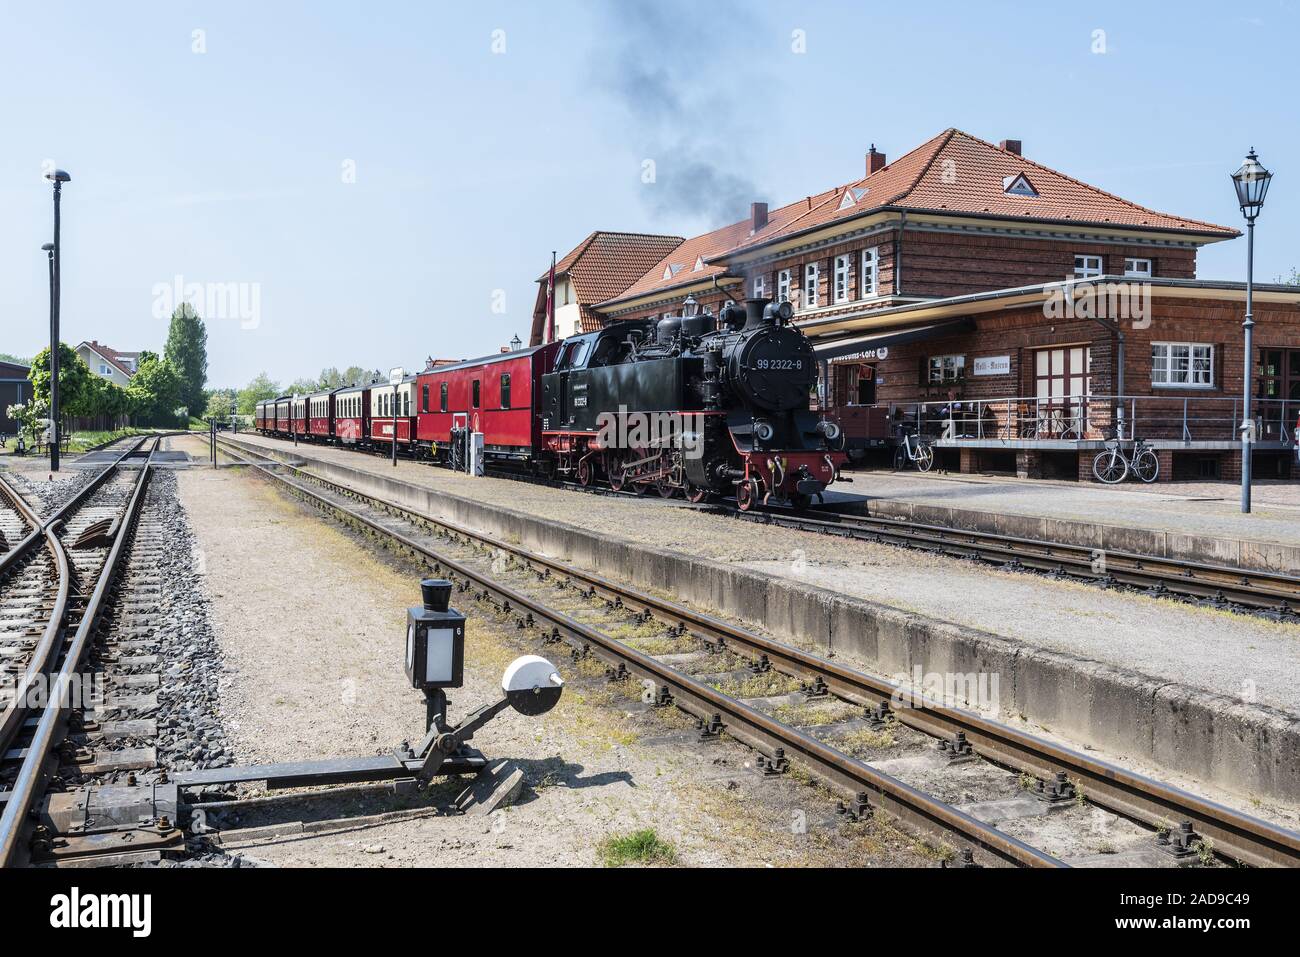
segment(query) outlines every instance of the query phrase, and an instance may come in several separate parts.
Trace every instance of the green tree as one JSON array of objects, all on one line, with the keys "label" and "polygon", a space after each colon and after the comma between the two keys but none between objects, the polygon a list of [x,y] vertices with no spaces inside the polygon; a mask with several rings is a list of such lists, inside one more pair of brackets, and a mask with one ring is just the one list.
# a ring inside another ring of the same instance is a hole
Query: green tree
[{"label": "green tree", "polygon": [[205,421],[213,418],[224,421],[230,416],[235,409],[235,394],[233,390],[213,390],[209,396],[206,408],[202,417]]},{"label": "green tree", "polygon": [[25,366],[30,366],[31,360],[8,353],[0,352],[0,362],[7,362]]},{"label": "green tree", "polygon": [[286,387],[286,392],[290,394],[296,394],[303,395],[312,393],[320,390],[323,387],[315,380],[307,378],[301,378],[296,380]]},{"label": "green tree", "polygon": [[205,388],[207,377],[206,330],[203,322],[189,303],[183,303],[173,312],[163,358],[177,373],[180,383],[179,401],[194,415],[205,407]]},{"label": "green tree", "polygon": [[322,390],[334,390],[350,383],[346,378],[345,374],[340,372],[335,366],[322,370],[318,383],[318,388]]},{"label": "green tree", "polygon": [[127,389],[132,411],[146,424],[167,426],[175,424],[177,418],[176,409],[183,404],[181,376],[171,363],[151,352],[141,352],[136,374]]},{"label": "green tree", "polygon": [[358,366],[352,366],[347,368],[343,374],[344,384],[355,385],[369,382],[370,372]]},{"label": "green tree", "polygon": [[[60,418],[67,416],[87,416],[97,414],[95,403],[98,377],[94,376],[85,362],[71,347],[61,341],[60,346],[59,394]],[[34,357],[29,374],[33,389],[33,398],[48,409],[50,401],[50,351],[48,346]]]},{"label": "green tree", "polygon": [[1276,283],[1290,285],[1300,285],[1300,270],[1293,266],[1289,276],[1278,276],[1275,280]]},{"label": "green tree", "polygon": [[279,384],[269,378],[265,372],[261,372],[244,388],[239,391],[237,397],[237,407],[240,415],[254,415],[257,402],[267,399],[275,398],[282,394]]}]

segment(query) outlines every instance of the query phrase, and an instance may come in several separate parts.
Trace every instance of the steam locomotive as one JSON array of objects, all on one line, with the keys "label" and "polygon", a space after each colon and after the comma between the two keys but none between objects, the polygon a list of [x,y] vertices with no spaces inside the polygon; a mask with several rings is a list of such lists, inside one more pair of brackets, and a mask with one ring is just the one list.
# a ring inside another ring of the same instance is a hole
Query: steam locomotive
[{"label": "steam locomotive", "polygon": [[377,383],[258,403],[257,431],[368,449],[389,449],[394,441],[402,453],[447,464],[459,438],[481,432],[484,458],[492,465],[563,477],[585,486],[597,482],[667,497],[684,493],[693,503],[733,494],[742,510],[771,501],[805,507],[832,482],[847,459],[839,426],[810,410],[809,397],[816,380],[816,362],[805,336],[791,325],[791,304],[751,298],[743,306],[730,302],[718,315],[685,313],[657,320],[628,320],[558,342],[432,368],[392,385]]},{"label": "steam locomotive", "polygon": [[552,372],[542,377],[542,437],[558,471],[585,485],[600,477],[616,488],[654,489],[664,496],[682,493],[696,503],[713,496],[734,494],[741,509],[773,501],[805,506],[832,482],[847,458],[837,447],[842,440],[839,427],[809,410],[809,397],[816,381],[815,357],[804,335],[790,324],[792,305],[751,298],[744,305],[728,304],[718,315],[698,314],[614,323],[597,334],[568,341]]}]

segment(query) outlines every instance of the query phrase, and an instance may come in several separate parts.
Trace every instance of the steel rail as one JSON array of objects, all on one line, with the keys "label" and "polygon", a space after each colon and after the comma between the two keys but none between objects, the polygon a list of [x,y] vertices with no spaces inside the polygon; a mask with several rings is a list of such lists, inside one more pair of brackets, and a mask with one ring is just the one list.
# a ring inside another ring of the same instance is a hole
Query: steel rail
[{"label": "steel rail", "polygon": [[832,694],[867,707],[903,699],[909,706],[894,711],[900,722],[935,737],[948,737],[961,731],[977,752],[995,762],[1049,780],[1058,772],[1065,772],[1093,803],[1157,827],[1190,820],[1198,834],[1211,840],[1219,854],[1250,866],[1300,866],[1300,835],[1183,790],[965,710],[949,707],[881,678],[747,630],[723,620],[511,544],[501,542],[453,522],[386,501],[267,457],[279,469],[286,469],[346,497],[368,501],[385,510],[509,553],[529,565],[585,584],[589,590],[632,610],[646,612],[689,630],[709,643],[742,647],[766,659],[779,670],[813,681],[820,678]]},{"label": "steel rail", "polygon": [[[49,759],[65,736],[68,716],[72,709],[67,692],[73,679],[80,670],[109,587],[139,511],[151,471],[153,454],[162,439],[153,438],[153,447],[142,466],[131,496],[121,514],[122,520],[71,640],[42,641],[45,657],[41,670],[49,680],[31,744],[0,812],[0,867],[6,867],[20,860],[22,837],[29,814],[52,774]],[[69,578],[66,556],[57,540],[56,528],[123,460],[143,446],[147,436],[98,475],[92,484],[59,509],[45,523],[43,528],[63,556],[60,590],[66,597]],[[22,727],[30,709],[24,693],[14,702],[22,718],[14,728]],[[62,612],[52,618],[47,634],[53,629],[56,639],[62,630],[63,616]],[[29,666],[28,675],[38,663],[39,651]],[[60,650],[63,660],[54,674]]]},{"label": "steel rail", "polygon": [[907,521],[900,519],[822,512],[785,513],[767,509],[744,512],[727,508],[726,513],[746,520],[820,533],[922,548],[959,557],[987,560],[1015,568],[1027,568],[1050,573],[1068,574],[1101,583],[1121,584],[1213,602],[1232,603],[1254,609],[1288,615],[1300,612],[1300,578],[1280,573],[1229,567],[1178,559]]},{"label": "steel rail", "polygon": [[[42,519],[33,507],[6,481],[0,477],[7,495],[13,498],[33,530],[5,557],[14,559],[29,552],[43,539],[54,563],[58,585],[54,604],[40,638],[33,649],[22,677],[16,687],[15,696],[0,715],[0,756],[10,748],[29,715],[31,693],[48,675],[56,662],[70,597],[71,567],[66,551],[57,533],[58,527],[117,470],[122,461],[140,449],[146,439],[142,439],[101,471],[82,489],[47,518]],[[4,575],[12,565],[0,563],[0,576]]]},{"label": "steel rail", "polygon": [[[503,612],[516,616],[520,627],[549,623],[551,640],[566,639],[580,654],[590,652],[613,664],[618,664],[668,690],[673,704],[705,723],[721,724],[721,730],[770,757],[781,747],[787,757],[850,796],[867,790],[875,794],[882,808],[895,817],[931,831],[954,835],[1006,862],[1021,866],[1064,867],[1061,861],[830,746],[714,688],[629,647],[618,640],[516,591],[341,503],[326,498],[304,484],[275,471],[279,464],[267,466],[227,450],[232,455],[315,503],[377,533],[431,562],[436,570],[462,582],[462,592],[473,582],[478,586],[477,599],[493,600]],[[389,504],[373,499],[382,508]]]}]

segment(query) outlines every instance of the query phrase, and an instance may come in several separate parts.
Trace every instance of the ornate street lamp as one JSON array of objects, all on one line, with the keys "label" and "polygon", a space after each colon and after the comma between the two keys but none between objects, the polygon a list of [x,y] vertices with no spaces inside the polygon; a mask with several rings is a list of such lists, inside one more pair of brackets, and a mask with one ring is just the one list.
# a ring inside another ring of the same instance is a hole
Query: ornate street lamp
[{"label": "ornate street lamp", "polygon": [[1239,204],[1248,225],[1246,311],[1243,324],[1244,336],[1243,417],[1241,429],[1242,443],[1241,481],[1241,511],[1248,514],[1251,510],[1251,473],[1254,432],[1254,424],[1251,413],[1251,384],[1253,364],[1253,240],[1255,220],[1262,208],[1273,174],[1261,165],[1252,146],[1243,164],[1232,176]]},{"label": "ornate street lamp", "polygon": [[517,334],[512,337],[509,344],[511,351],[518,351],[522,346],[522,341]]}]

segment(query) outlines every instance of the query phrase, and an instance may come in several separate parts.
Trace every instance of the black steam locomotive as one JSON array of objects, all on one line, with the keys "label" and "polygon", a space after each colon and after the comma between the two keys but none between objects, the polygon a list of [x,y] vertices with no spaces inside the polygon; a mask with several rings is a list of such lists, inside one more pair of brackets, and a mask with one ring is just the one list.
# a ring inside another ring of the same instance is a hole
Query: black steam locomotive
[{"label": "black steam locomotive", "polygon": [[834,480],[845,460],[839,427],[809,409],[810,394],[816,382],[815,358],[805,336],[791,325],[791,304],[751,298],[742,306],[730,302],[717,316],[703,313],[615,323],[598,332],[567,339],[553,372],[542,377],[542,438],[558,472],[587,485],[602,478],[616,489],[655,490],[665,497],[681,493],[697,503],[716,495],[735,495],[742,510],[760,502],[788,502],[802,507]]}]

